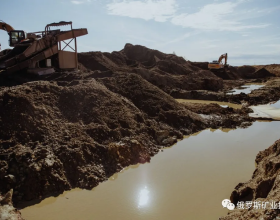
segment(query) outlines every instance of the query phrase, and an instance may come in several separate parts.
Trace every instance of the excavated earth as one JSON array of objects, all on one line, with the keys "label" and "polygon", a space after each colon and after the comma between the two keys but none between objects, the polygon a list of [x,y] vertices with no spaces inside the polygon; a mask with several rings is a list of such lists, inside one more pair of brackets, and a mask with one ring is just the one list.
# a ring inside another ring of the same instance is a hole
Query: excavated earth
[{"label": "excavated earth", "polygon": [[[255,120],[247,115],[251,110],[244,105],[241,109],[223,108],[216,104],[181,104],[173,98],[183,98],[228,101],[235,103],[260,104],[274,101],[280,97],[280,80],[265,67],[231,67],[223,74],[207,70],[207,63],[194,63],[172,54],[167,54],[138,45],[126,44],[123,50],[110,53],[94,52],[78,53],[79,70],[70,72],[57,72],[48,76],[35,77],[22,72],[11,75],[1,72],[0,77],[0,192],[3,195],[13,189],[12,201],[17,205],[23,202],[60,194],[64,191],[77,187],[91,189],[128,165],[148,162],[163,147],[172,145],[184,136],[210,127],[214,128],[223,127],[231,128],[248,126]],[[267,82],[266,86],[248,95],[244,94],[228,96],[225,92],[234,87],[255,81],[260,82]],[[237,199],[241,191],[236,191]]]}]

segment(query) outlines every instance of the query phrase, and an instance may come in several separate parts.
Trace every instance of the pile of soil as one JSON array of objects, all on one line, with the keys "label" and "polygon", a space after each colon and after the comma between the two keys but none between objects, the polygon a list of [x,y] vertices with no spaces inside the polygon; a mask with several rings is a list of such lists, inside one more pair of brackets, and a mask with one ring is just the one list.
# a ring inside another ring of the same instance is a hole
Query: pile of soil
[{"label": "pile of soil", "polygon": [[[243,65],[245,66],[240,66],[238,67],[234,66],[230,66],[225,70],[212,70],[212,71],[216,76],[225,80],[249,79],[258,79],[277,76],[278,74],[280,77],[280,71],[279,67],[273,66],[253,66]],[[204,70],[208,70],[208,62],[191,62],[192,65],[202,69]]]},{"label": "pile of soil", "polygon": [[[211,99],[216,99],[220,101],[229,101],[223,92],[213,92],[223,89],[223,79],[206,69],[206,64],[193,63],[172,54],[167,54],[138,45],[126,44],[123,50],[111,53],[91,52],[78,54],[80,71],[64,72],[57,72],[51,75],[38,78],[21,72],[9,75],[0,73],[0,193],[4,194],[13,188],[14,192],[12,199],[17,204],[22,201],[38,199],[76,187],[91,189],[128,165],[146,162],[164,146],[170,146],[186,135],[199,131],[208,127],[225,127],[248,126],[253,119],[248,118],[246,108],[241,110],[223,109],[217,105],[201,106],[179,104],[174,98],[199,97],[204,100],[206,95]],[[273,94],[275,99],[280,92],[278,83],[273,84],[263,93],[236,97],[236,100],[254,101],[259,103],[259,96],[266,101],[272,97],[269,93]],[[251,76],[267,76],[267,71],[251,72]]]},{"label": "pile of soil", "polygon": [[231,128],[236,128],[237,125],[244,128],[250,126],[254,120],[254,119],[249,117],[248,113],[252,112],[252,110],[245,107],[243,107],[240,109],[236,109],[229,107],[224,108],[219,105],[215,103],[205,104],[197,103],[193,103],[183,102],[182,104],[189,110],[198,114],[205,118],[208,123],[210,127],[214,129],[222,127]]},{"label": "pile of soil", "polygon": [[110,70],[113,72],[130,72],[139,75],[169,94],[172,89],[193,90],[206,89],[216,91],[223,88],[223,80],[214,75],[211,71],[200,68],[181,57],[179,57],[173,54],[167,54],[138,45],[126,44],[123,50],[117,52],[107,53],[96,52],[78,53],[78,59],[81,65],[90,70],[95,71],[99,70],[103,72]]},{"label": "pile of soil", "polygon": [[[279,187],[280,179],[280,172],[279,168],[280,162],[280,139],[267,149],[258,153],[255,161],[257,165],[252,177],[248,182],[244,183],[239,183],[235,188],[230,197],[231,202],[237,205],[238,202],[255,201],[261,205],[264,203],[266,204],[266,208],[262,208],[262,206],[259,208],[254,207],[254,205],[248,209],[241,209],[237,208],[234,210],[229,212],[227,216],[220,218],[221,220],[238,219],[256,219],[263,219],[272,220],[277,218],[280,214],[279,204],[280,200],[280,191]],[[270,206],[275,203],[278,206]]]},{"label": "pile of soil", "polygon": [[218,101],[223,99],[224,95],[224,93],[222,92],[216,92],[205,90],[191,90],[193,91],[179,90],[175,89],[171,91],[170,95],[176,99],[186,99],[201,100],[205,100]]},{"label": "pile of soil", "polygon": [[237,72],[240,77],[244,79],[255,79],[269,77],[274,77],[275,75],[271,73],[266,69],[265,68],[257,69],[256,67],[252,66],[242,66],[240,67],[233,67],[231,68],[231,72]]},{"label": "pile of soil", "polygon": [[265,68],[263,69],[265,69],[276,76],[280,77],[280,64],[272,64],[268,65],[259,65],[253,66],[257,69]]},{"label": "pile of soil", "polygon": [[206,128],[207,124],[200,116],[188,110],[157,87],[151,84],[137,74],[118,74],[114,77],[100,79],[101,84],[88,75],[84,79],[72,80],[76,77],[81,78],[75,74],[66,74],[51,82],[45,81],[30,82],[25,84],[9,88],[5,88],[0,91],[0,146],[0,191],[4,193],[14,188],[13,201],[17,203],[20,201],[41,198],[53,193],[60,193],[65,190],[77,187],[86,188],[92,188],[126,166],[133,164],[146,162],[164,146],[170,146],[183,136]]},{"label": "pile of soil", "polygon": [[191,62],[192,65],[200,68],[204,70],[208,70],[208,66],[209,62]]}]

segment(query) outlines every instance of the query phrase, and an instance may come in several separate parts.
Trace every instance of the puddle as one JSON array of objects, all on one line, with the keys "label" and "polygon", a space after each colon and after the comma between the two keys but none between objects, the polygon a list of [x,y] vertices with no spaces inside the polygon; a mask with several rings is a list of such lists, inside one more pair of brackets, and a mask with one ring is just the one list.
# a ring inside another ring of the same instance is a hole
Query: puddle
[{"label": "puddle", "polygon": [[249,107],[255,112],[248,114],[252,117],[259,118],[271,118],[275,120],[280,120],[280,101],[279,101],[272,104],[265,105],[253,106]]},{"label": "puddle", "polygon": [[280,99],[279,101],[271,104],[271,106],[275,108],[280,109]]},{"label": "puddle", "polygon": [[154,220],[187,219],[212,220],[226,214],[227,210],[221,206],[222,199],[228,199],[235,186],[250,179],[255,168],[255,158],[258,152],[265,149],[274,143],[279,137],[280,122],[256,122],[250,127],[246,129],[224,130],[218,130],[208,129],[190,136],[170,148],[165,149],[153,158],[150,163],[132,166],[115,175],[107,181],[102,183],[91,191],[76,189],[64,193],[58,197],[51,197],[44,200],[40,203],[21,210],[24,218],[30,220],[59,220],[63,219],[72,220],[82,219],[87,220],[97,219],[102,220],[114,219],[119,220],[129,219],[138,220]]},{"label": "puddle", "polygon": [[229,95],[234,94],[232,95],[236,94],[240,94],[242,93],[249,94],[254,90],[259,89],[265,85],[263,84],[246,84],[240,87],[243,89],[235,89],[227,93]]},{"label": "puddle", "polygon": [[198,100],[182,99],[176,99],[178,102],[183,103],[185,102],[192,103],[206,104],[215,103],[221,106],[222,107],[226,108],[227,107],[231,107],[237,109],[241,109],[242,105],[230,103],[228,102],[222,102],[207,100]]}]

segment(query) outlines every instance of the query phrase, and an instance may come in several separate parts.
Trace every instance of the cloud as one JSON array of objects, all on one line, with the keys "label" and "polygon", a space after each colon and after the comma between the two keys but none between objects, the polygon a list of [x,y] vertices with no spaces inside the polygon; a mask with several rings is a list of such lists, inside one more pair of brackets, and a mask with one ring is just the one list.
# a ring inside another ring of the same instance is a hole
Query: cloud
[{"label": "cloud", "polygon": [[269,24],[261,23],[248,23],[248,20],[266,15],[273,10],[278,10],[269,8],[265,9],[251,8],[250,10],[246,10],[242,7],[238,8],[238,6],[250,1],[252,0],[219,1],[215,1],[211,4],[207,4],[200,8],[197,12],[191,13],[185,13],[179,14],[177,10],[179,7],[176,2],[176,0],[142,0],[144,1],[136,0],[114,0],[114,1],[106,5],[109,14],[111,15],[124,16],[132,18],[137,18],[147,20],[154,20],[158,22],[164,22],[169,21],[173,24],[178,26],[200,30],[209,31],[207,30],[216,31],[240,31],[248,29],[264,28],[269,26]]},{"label": "cloud", "polygon": [[167,21],[167,19],[172,17],[175,14],[177,5],[175,0],[153,0],[135,1],[131,1],[123,0],[120,2],[115,1],[109,4],[107,4],[107,9],[110,15],[126,16],[132,18],[138,18],[146,20],[154,20],[159,22],[163,22]]},{"label": "cloud", "polygon": [[[238,5],[244,2],[244,0],[239,0],[235,2],[230,2],[216,3],[208,4],[204,6],[197,12],[190,14],[181,14],[173,17],[171,21],[174,25],[196,29],[206,30],[227,31],[239,31],[247,29],[258,28],[263,28],[268,26],[268,24],[258,24],[250,25],[242,23],[242,17],[238,16],[238,12],[235,10]],[[248,13],[246,15],[248,18]]]},{"label": "cloud", "polygon": [[79,0],[81,1],[77,0],[73,0],[70,2],[77,5],[87,3],[91,3],[91,0]]},{"label": "cloud", "polygon": [[70,1],[74,4],[83,4],[85,2],[81,1],[77,1],[73,0],[74,1]]}]

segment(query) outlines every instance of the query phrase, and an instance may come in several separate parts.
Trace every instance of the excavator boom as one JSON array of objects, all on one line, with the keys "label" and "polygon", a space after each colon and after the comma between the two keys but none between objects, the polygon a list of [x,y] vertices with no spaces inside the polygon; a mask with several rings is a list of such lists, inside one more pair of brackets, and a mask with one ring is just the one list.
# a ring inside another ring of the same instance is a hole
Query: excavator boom
[{"label": "excavator boom", "polygon": [[219,62],[220,64],[222,60],[225,59],[225,66],[227,63],[227,53],[223,54],[219,57],[218,63]]},{"label": "excavator boom", "polygon": [[[0,29],[1,29],[8,32],[9,38],[9,45],[10,47],[14,47],[15,45],[19,43],[26,38],[26,33],[22,30],[16,30],[10,25],[1,20],[0,21]],[[0,45],[1,46],[1,43]],[[0,49],[1,51],[1,48]]]},{"label": "excavator boom", "polygon": [[10,25],[1,20],[0,21],[0,29],[7,31],[9,34],[9,32],[14,30],[14,28]]}]

